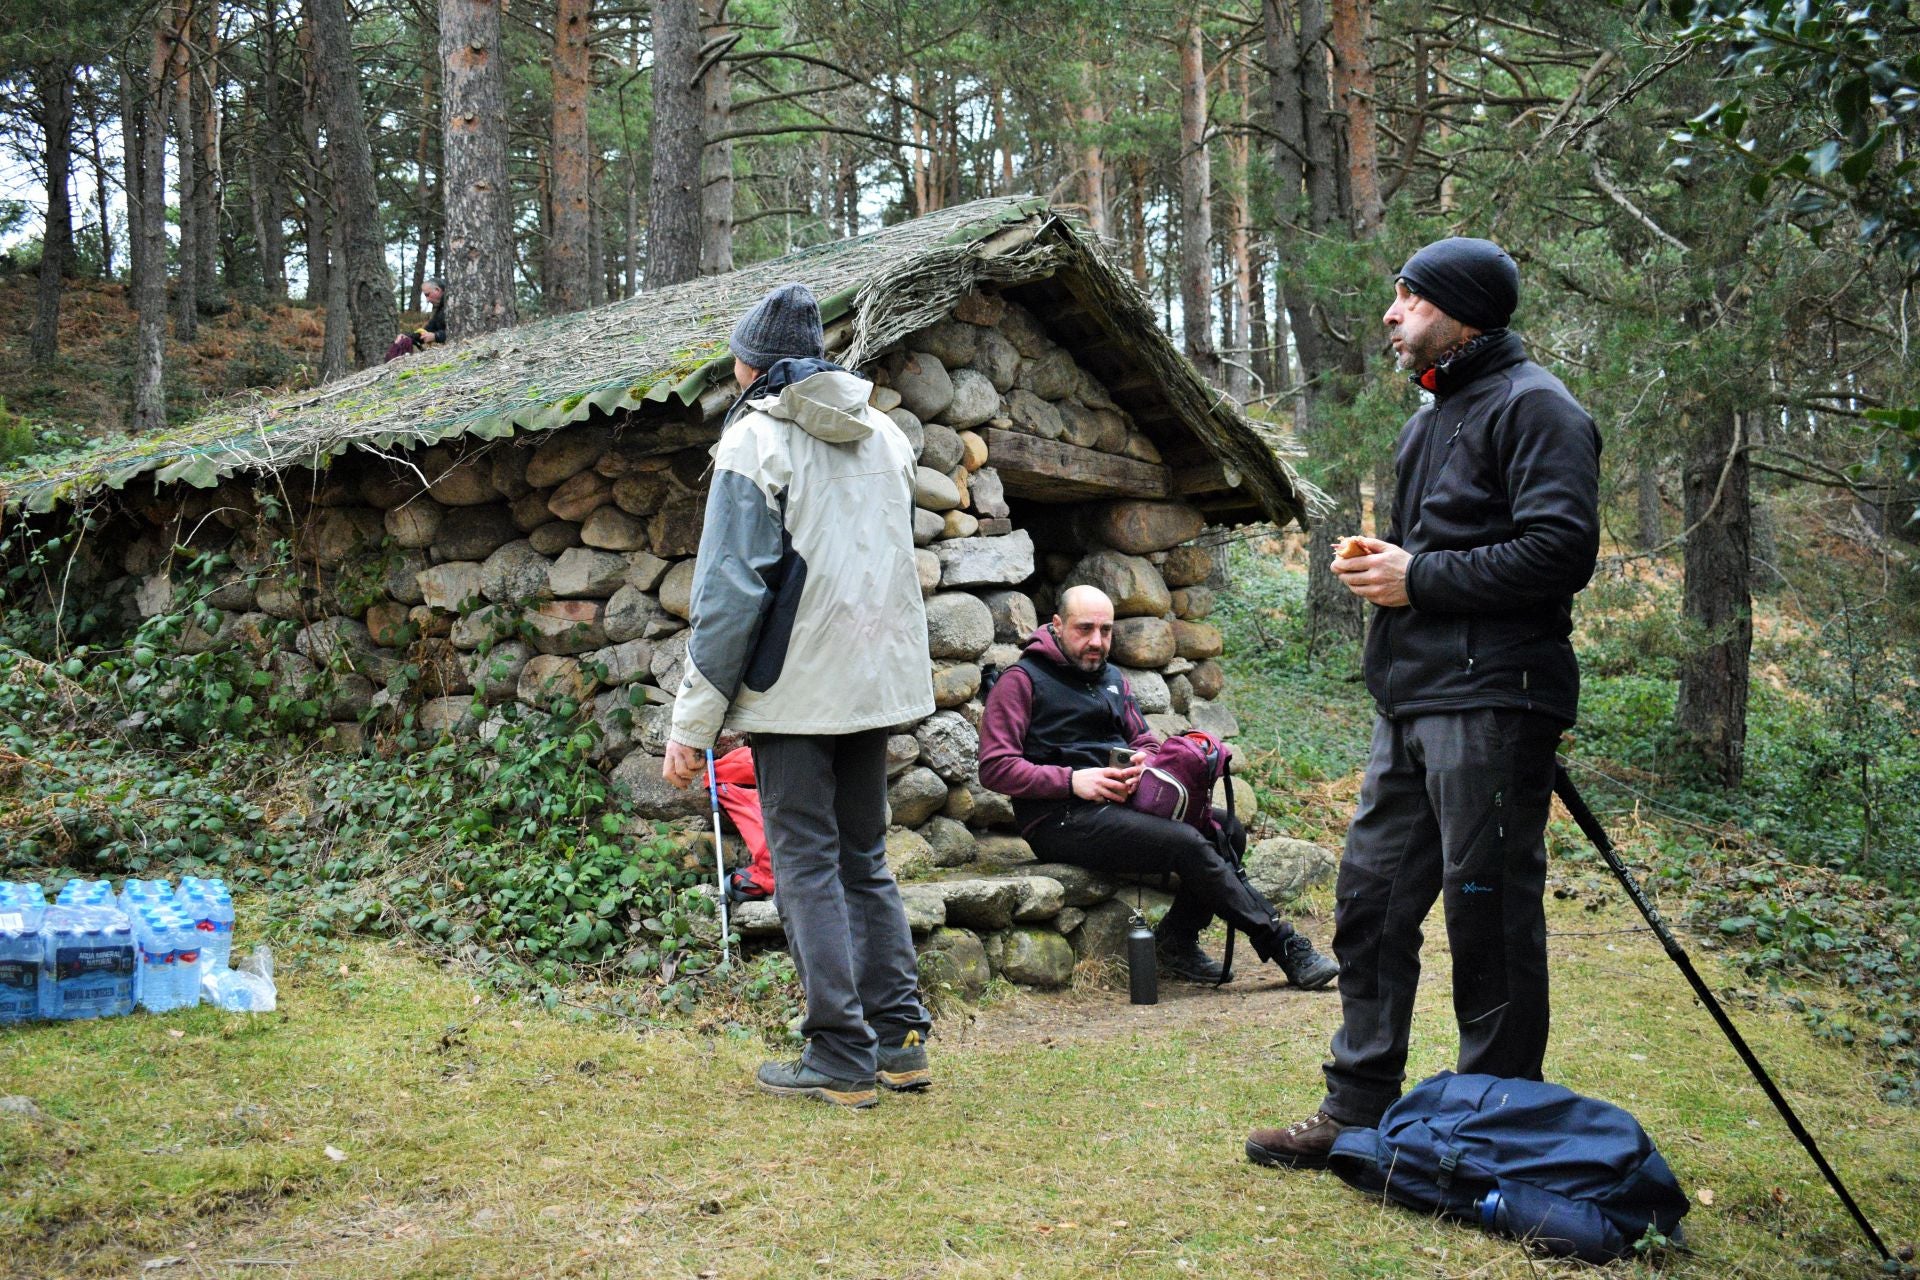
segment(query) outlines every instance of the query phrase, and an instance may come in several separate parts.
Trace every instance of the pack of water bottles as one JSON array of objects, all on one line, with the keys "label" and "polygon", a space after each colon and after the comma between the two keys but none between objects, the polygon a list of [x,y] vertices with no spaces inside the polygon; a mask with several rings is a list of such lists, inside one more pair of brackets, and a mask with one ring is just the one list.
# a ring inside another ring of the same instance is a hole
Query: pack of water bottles
[{"label": "pack of water bottles", "polygon": [[222,880],[187,876],[176,886],[165,880],[126,880],[117,894],[109,881],[68,880],[51,904],[38,883],[0,881],[0,1024],[39,1018],[69,1020],[126,1014],[136,1007],[156,1012],[197,1005],[207,991],[213,1001],[229,1008],[258,1008],[255,986],[229,970],[235,917],[232,895]]}]

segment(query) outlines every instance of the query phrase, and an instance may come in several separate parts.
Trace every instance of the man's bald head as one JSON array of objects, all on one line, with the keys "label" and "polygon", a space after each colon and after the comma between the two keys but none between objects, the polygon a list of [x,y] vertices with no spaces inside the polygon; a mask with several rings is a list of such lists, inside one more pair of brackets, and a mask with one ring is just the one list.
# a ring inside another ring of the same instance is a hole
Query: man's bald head
[{"label": "man's bald head", "polygon": [[1105,664],[1111,645],[1114,611],[1110,598],[1098,588],[1088,585],[1069,587],[1060,597],[1052,625],[1068,661],[1082,672],[1097,672]]}]

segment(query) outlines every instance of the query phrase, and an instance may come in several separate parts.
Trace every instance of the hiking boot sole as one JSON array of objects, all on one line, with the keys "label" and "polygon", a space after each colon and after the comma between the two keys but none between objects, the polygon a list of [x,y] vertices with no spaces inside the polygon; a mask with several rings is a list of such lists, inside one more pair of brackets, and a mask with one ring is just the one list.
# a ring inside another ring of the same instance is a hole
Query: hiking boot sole
[{"label": "hiking boot sole", "polygon": [[1316,991],[1325,989],[1333,984],[1341,974],[1336,966],[1323,976],[1302,981],[1296,981],[1289,979],[1290,984],[1303,991]]},{"label": "hiking boot sole", "polygon": [[761,1091],[775,1096],[813,1098],[832,1105],[850,1109],[866,1109],[878,1103],[878,1091],[871,1087],[861,1090],[838,1090],[822,1086],[779,1086],[756,1080],[756,1085]]},{"label": "hiking boot sole", "polygon": [[1250,1162],[1266,1167],[1305,1169],[1323,1169],[1329,1167],[1329,1158],[1326,1153],[1310,1154],[1278,1151],[1262,1146],[1249,1139],[1245,1144],[1245,1152]]},{"label": "hiking boot sole", "polygon": [[877,1084],[895,1092],[916,1092],[929,1088],[933,1081],[929,1067],[900,1072],[878,1071],[876,1075]]}]

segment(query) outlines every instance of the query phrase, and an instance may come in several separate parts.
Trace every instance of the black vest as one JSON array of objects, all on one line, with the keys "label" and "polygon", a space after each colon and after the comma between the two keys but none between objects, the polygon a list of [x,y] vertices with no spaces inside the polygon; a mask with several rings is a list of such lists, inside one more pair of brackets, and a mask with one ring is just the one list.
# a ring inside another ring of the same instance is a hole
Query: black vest
[{"label": "black vest", "polygon": [[[1093,676],[1028,653],[1016,665],[1028,674],[1032,687],[1031,711],[1021,754],[1033,763],[1074,768],[1107,767],[1111,750],[1130,746],[1126,713],[1132,700],[1118,671],[1106,664]],[[1017,824],[1024,830],[1046,814],[1071,801],[1014,799]]]}]

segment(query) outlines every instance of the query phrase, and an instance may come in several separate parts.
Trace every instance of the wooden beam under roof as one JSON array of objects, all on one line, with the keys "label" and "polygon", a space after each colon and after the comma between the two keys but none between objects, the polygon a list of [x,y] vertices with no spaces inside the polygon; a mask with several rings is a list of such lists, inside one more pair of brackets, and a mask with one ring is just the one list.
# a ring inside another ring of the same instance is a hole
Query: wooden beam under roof
[{"label": "wooden beam under roof", "polygon": [[1168,498],[1172,492],[1171,477],[1164,466],[1012,431],[989,428],[984,433],[990,461],[1010,495],[1045,502],[1063,502],[1095,497]]}]

